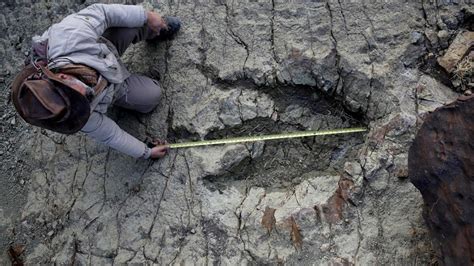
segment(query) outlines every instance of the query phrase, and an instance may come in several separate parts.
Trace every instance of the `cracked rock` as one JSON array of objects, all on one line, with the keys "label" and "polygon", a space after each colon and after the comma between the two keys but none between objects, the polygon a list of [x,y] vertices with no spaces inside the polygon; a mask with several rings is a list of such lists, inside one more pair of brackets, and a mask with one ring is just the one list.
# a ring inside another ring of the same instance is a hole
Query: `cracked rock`
[{"label": "cracked rock", "polygon": [[[423,197],[406,178],[396,178],[406,169],[408,149],[420,125],[429,113],[459,96],[446,81],[417,68],[427,52],[437,53],[440,29],[452,34],[462,31],[467,22],[451,20],[473,12],[470,5],[446,5],[431,1],[201,1],[123,1],[113,2],[131,4],[138,2],[163,14],[178,16],[183,22],[183,29],[173,41],[155,44],[142,43],[132,46],[122,58],[132,73],[146,73],[151,68],[159,70],[164,94],[162,102],[151,114],[143,115],[112,108],[108,111],[119,125],[141,140],[152,134],[175,142],[298,131],[356,127],[367,127],[369,132],[363,133],[173,150],[163,159],[156,161],[135,160],[94,142],[83,135],[64,136],[16,122],[14,128],[9,124],[14,110],[7,100],[0,102],[5,119],[1,120],[0,143],[8,144],[0,159],[0,249],[7,250],[9,243],[25,243],[25,264],[79,264],[89,265],[140,264],[275,264],[302,265],[317,264],[396,265],[429,264],[436,260],[427,227],[422,219]],[[31,37],[67,15],[97,1],[68,1],[61,4],[40,0],[33,3],[22,1],[0,2],[0,24],[8,25],[0,34],[2,100],[9,98],[7,85],[22,65]],[[266,207],[274,209],[275,224],[271,234],[261,223]],[[0,265],[10,260],[0,252]],[[298,242],[296,251],[290,232]],[[26,180],[23,188],[17,180]],[[295,237],[295,227],[302,238]]]}]

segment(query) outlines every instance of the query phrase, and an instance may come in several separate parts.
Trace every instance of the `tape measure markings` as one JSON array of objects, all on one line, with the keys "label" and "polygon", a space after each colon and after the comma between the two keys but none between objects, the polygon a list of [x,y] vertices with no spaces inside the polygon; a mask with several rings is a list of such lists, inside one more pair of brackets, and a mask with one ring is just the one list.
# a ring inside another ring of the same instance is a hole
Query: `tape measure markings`
[{"label": "tape measure markings", "polygon": [[231,138],[214,140],[209,140],[189,142],[177,143],[171,144],[168,146],[172,149],[204,146],[225,144],[233,144],[251,142],[272,140],[298,138],[314,136],[330,135],[345,134],[361,132],[367,131],[367,128],[343,128],[345,129],[340,129],[317,131],[300,131],[296,132],[275,134],[267,135],[240,137]]}]

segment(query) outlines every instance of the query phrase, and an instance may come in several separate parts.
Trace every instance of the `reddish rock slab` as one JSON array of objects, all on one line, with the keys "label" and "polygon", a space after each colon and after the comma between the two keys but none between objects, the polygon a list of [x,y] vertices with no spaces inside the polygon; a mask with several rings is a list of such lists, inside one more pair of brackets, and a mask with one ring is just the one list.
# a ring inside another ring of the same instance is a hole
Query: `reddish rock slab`
[{"label": "reddish rock slab", "polygon": [[409,152],[409,176],[412,183],[418,188],[422,195],[425,203],[424,212],[424,218],[428,225],[433,237],[433,245],[438,252],[442,263],[449,265],[474,265],[474,96],[460,98],[456,101],[446,106],[437,109],[427,117],[412,145]]}]

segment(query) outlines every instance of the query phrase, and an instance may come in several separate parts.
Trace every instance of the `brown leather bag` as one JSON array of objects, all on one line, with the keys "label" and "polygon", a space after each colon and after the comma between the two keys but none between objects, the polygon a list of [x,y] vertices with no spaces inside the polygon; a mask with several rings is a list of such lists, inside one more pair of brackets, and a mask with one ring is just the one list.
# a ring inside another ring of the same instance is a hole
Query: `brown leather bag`
[{"label": "brown leather bag", "polygon": [[86,123],[91,113],[90,102],[106,88],[108,82],[104,79],[99,79],[96,71],[86,66],[78,65],[69,65],[62,68],[60,72],[76,76],[79,79],[90,86],[94,86],[93,95],[89,99],[64,83],[57,75],[44,66],[29,64],[17,75],[12,85],[12,101],[16,109],[22,118],[30,124],[61,133],[68,134],[73,134],[80,130]]}]

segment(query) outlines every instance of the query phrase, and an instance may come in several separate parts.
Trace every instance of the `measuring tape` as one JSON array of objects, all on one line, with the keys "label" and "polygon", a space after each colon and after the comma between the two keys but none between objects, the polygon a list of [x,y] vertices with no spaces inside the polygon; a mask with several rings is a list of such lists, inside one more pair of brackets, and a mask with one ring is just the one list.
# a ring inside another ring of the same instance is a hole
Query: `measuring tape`
[{"label": "measuring tape", "polygon": [[304,137],[317,136],[328,135],[347,134],[351,133],[364,132],[368,130],[365,128],[347,128],[343,129],[339,129],[319,131],[300,131],[296,132],[265,135],[255,136],[239,137],[223,139],[198,141],[192,142],[188,142],[169,144],[169,148],[173,149],[194,147],[225,144],[234,144],[250,142],[262,141],[282,139],[300,138]]}]

